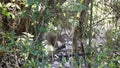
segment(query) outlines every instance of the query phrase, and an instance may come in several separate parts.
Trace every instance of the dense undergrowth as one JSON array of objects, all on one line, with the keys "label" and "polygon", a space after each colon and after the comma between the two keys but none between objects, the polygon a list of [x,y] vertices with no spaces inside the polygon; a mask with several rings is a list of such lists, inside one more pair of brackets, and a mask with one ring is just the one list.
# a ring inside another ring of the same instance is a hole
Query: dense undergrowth
[{"label": "dense undergrowth", "polygon": [[[117,1],[95,0],[97,1],[89,0],[1,0],[0,3],[0,67],[3,68],[50,68],[54,67],[54,62],[57,55],[57,62],[61,62],[56,66],[60,67],[64,67],[63,68],[67,66],[70,68],[102,68],[119,68],[120,62],[120,33],[119,29],[120,17],[120,1],[115,0]],[[77,47],[73,46],[75,44],[73,40],[75,39],[76,41]],[[74,48],[79,50],[78,51],[77,53],[74,53]],[[82,25],[81,26],[80,21],[84,21]],[[80,45],[83,44],[84,48]],[[78,35],[81,35],[82,32],[82,37]],[[87,3],[86,2],[90,3],[90,5]],[[81,18],[81,17],[85,17],[86,18]],[[84,53],[82,52],[83,50],[84,49]],[[88,4],[88,6],[85,5]],[[59,53],[62,52],[62,54]]]}]

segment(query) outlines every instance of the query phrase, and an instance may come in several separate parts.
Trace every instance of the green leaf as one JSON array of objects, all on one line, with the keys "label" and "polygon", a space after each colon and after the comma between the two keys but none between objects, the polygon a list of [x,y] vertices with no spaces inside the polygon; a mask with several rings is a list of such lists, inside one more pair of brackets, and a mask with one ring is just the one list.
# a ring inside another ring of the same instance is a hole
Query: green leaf
[{"label": "green leaf", "polygon": [[77,11],[81,11],[86,9],[88,8],[84,5],[75,5],[73,9],[73,10]]},{"label": "green leaf", "polygon": [[40,27],[39,30],[41,32],[46,32],[46,28],[42,27]]},{"label": "green leaf", "polygon": [[63,64],[65,64],[67,62],[65,57],[63,57],[62,60]]},{"label": "green leaf", "polygon": [[15,4],[16,8],[20,10],[21,9],[19,5],[16,4],[16,6]]},{"label": "green leaf", "polygon": [[12,19],[15,19],[15,15],[11,13],[10,14],[12,17]]},{"label": "green leaf", "polygon": [[12,2],[15,2],[15,0],[12,0]]},{"label": "green leaf", "polygon": [[2,27],[2,23],[0,21],[0,29]]},{"label": "green leaf", "polygon": [[26,32],[23,32],[23,34],[27,36],[32,38],[33,37],[35,36],[31,34]]},{"label": "green leaf", "polygon": [[10,13],[9,11],[8,13],[6,8],[2,8],[2,14],[7,15],[5,16],[10,17]]},{"label": "green leaf", "polygon": [[7,11],[7,9],[6,8],[2,8],[2,12],[4,15]]},{"label": "green leaf", "polygon": [[81,5],[82,10],[86,10],[88,8],[84,5]]},{"label": "green leaf", "polygon": [[36,0],[36,2],[40,2],[39,3],[43,0]]},{"label": "green leaf", "polygon": [[2,8],[3,7],[1,1],[0,4],[0,8]]},{"label": "green leaf", "polygon": [[35,2],[34,0],[28,0],[28,6],[32,6]]},{"label": "green leaf", "polygon": [[84,3],[83,2],[83,0],[79,0],[80,4]]},{"label": "green leaf", "polygon": [[4,6],[8,8],[9,7],[13,5],[13,3],[8,3]]}]

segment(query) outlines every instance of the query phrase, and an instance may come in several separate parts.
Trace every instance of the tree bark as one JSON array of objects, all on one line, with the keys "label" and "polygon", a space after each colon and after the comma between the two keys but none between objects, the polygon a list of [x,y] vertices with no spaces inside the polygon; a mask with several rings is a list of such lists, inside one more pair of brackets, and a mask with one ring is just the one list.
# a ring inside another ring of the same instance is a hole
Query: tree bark
[{"label": "tree bark", "polygon": [[[87,9],[84,9],[83,9],[80,14],[79,17],[80,17],[79,20],[79,25],[75,27],[73,39],[73,53],[79,53],[80,51],[80,49],[78,49],[78,42],[76,41],[80,41],[81,50],[82,51],[80,52],[85,54],[84,45],[82,41],[83,39],[84,32],[83,32],[85,28],[84,29],[84,24],[86,20],[86,15]],[[88,8],[89,4],[91,0],[84,0],[83,3],[83,5],[87,7]],[[88,68],[87,64],[86,63],[86,59],[84,54],[83,59],[85,63],[86,68]],[[78,58],[75,60],[80,60]],[[79,66],[79,63],[78,64]]]}]

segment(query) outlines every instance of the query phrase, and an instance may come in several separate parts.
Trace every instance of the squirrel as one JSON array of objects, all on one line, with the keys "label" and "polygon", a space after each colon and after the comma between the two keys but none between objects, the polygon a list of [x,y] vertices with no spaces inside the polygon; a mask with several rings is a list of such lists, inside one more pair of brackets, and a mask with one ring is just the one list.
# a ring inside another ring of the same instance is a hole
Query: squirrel
[{"label": "squirrel", "polygon": [[58,47],[58,42],[57,44],[58,41],[62,43],[66,43],[65,42],[68,37],[68,35],[66,33],[62,34],[57,34],[56,36],[56,34],[52,32],[48,32],[48,34],[47,32],[45,37],[48,43],[55,47]]}]

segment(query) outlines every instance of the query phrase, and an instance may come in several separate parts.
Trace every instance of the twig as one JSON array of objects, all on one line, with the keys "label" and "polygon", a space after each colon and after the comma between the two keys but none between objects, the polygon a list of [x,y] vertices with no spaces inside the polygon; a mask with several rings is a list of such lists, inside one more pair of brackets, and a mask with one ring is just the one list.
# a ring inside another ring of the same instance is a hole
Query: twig
[{"label": "twig", "polygon": [[14,46],[14,56],[16,63],[16,67],[19,68],[20,68],[19,65],[16,53],[16,50]]},{"label": "twig", "polygon": [[114,10],[111,11],[101,19],[96,22],[95,22],[91,25],[95,26],[102,21],[106,19],[105,18]]}]

